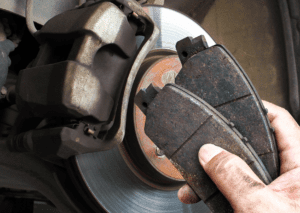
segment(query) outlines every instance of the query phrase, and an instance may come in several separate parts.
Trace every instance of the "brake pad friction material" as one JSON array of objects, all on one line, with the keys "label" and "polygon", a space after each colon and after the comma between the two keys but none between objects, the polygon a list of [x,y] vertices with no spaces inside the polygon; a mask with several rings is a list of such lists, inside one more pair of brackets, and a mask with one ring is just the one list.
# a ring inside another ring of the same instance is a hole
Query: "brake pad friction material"
[{"label": "brake pad friction material", "polygon": [[189,52],[183,39],[177,43],[176,47],[183,66],[176,78],[175,83],[198,96],[215,108],[224,116],[229,120],[235,124],[236,129],[245,137],[249,140],[249,142],[266,166],[272,178],[275,179],[279,173],[279,163],[276,143],[274,137],[267,115],[267,111],[262,104],[256,91],[246,74],[230,53],[222,45],[217,45],[200,51],[195,54],[190,54],[188,60],[184,60],[182,53]]},{"label": "brake pad friction material", "polygon": [[259,159],[253,151],[247,147],[243,140],[243,136],[235,129],[233,124],[230,122],[207,103],[192,93],[174,84],[167,84],[157,95],[148,107],[145,128],[145,132],[150,139],[159,147],[172,162],[196,193],[208,206],[214,212],[229,212],[233,211],[229,203],[218,190],[216,186],[205,172],[199,162],[198,157],[199,149],[205,144],[210,143],[221,147],[228,151],[241,157],[252,169],[265,184],[269,184],[271,179]]}]

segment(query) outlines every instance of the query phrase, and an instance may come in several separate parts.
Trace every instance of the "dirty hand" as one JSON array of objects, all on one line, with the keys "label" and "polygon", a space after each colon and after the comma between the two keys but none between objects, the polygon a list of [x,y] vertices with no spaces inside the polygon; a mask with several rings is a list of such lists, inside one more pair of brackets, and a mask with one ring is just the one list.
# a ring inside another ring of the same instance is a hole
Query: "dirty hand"
[{"label": "dirty hand", "polygon": [[[260,212],[286,212],[293,213],[300,212],[300,127],[292,117],[286,110],[268,102],[264,101],[264,105],[269,111],[268,116],[271,123],[275,130],[280,160],[280,176],[267,186],[263,183],[241,158],[218,147],[210,144],[204,145],[199,152],[199,161],[206,172],[214,182],[219,189],[228,200],[235,211],[236,212],[245,212],[249,213]],[[178,191],[178,198],[184,203],[194,203],[200,200],[187,184]]]}]

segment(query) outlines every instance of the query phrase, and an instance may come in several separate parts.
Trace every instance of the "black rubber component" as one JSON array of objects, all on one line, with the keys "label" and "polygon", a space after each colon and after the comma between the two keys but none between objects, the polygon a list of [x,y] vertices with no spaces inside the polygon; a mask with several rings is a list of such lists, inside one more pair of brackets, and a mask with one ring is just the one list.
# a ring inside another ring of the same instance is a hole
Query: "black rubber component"
[{"label": "black rubber component", "polygon": [[188,90],[204,100],[218,110],[220,113],[234,124],[236,129],[247,139],[266,167],[273,180],[279,175],[279,163],[276,142],[267,115],[267,111],[264,107],[254,87],[245,72],[234,58],[225,47],[218,45],[209,48],[205,47],[205,40],[204,36],[200,36],[194,39],[186,38],[178,42],[176,46],[179,57],[183,65],[183,67],[176,78],[175,83],[180,86]]},{"label": "black rubber component", "polygon": [[205,144],[212,143],[223,148],[228,151],[241,157],[265,184],[269,184],[272,180],[265,168],[247,141],[234,127],[233,123],[230,122],[210,105],[192,93],[174,84],[168,84],[160,91],[148,107],[145,128],[145,132],[150,139],[159,147],[172,162],[200,198],[205,202],[212,212],[234,212],[229,203],[223,196],[213,182],[205,172],[199,163],[198,156],[199,149]]}]

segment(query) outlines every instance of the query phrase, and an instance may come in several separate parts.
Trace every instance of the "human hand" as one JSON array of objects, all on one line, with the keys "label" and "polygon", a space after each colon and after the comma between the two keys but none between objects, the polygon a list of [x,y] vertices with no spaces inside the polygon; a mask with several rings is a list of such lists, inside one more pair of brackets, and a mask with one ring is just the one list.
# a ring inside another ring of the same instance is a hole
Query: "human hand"
[{"label": "human hand", "polygon": [[[300,212],[300,127],[290,114],[284,109],[268,102],[262,101],[268,110],[268,117],[275,132],[280,160],[280,176],[269,185],[265,185],[242,159],[235,155],[230,153],[219,147],[209,144],[202,146],[199,152],[199,160],[203,168],[230,203],[236,213],[241,212],[253,213],[258,212],[285,212],[287,213]],[[187,184],[178,191],[178,198],[184,203],[190,204],[198,202],[199,198]]]}]

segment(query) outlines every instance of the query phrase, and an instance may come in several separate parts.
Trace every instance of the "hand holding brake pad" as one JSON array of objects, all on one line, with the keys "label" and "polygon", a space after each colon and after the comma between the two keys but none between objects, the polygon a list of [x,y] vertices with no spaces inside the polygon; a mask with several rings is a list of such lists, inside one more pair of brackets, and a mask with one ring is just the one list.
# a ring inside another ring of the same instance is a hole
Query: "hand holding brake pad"
[{"label": "hand holding brake pad", "polygon": [[267,116],[267,111],[264,107],[253,85],[245,72],[236,60],[224,46],[218,44],[209,48],[205,41],[205,37],[202,35],[194,39],[189,37],[177,42],[176,46],[177,52],[182,64],[182,68],[175,80],[175,84],[180,86],[204,100],[229,120],[234,123],[236,129],[247,139],[266,167],[270,175],[274,180],[279,174],[279,163],[277,147],[272,128]]},{"label": "hand holding brake pad", "polygon": [[[228,151],[241,157],[265,184],[270,183],[271,178],[258,157],[249,144],[245,144],[243,136],[236,130],[232,124],[212,107],[199,97],[175,84],[167,84],[160,92],[156,91],[151,84],[146,91],[153,99],[150,103],[148,97],[147,102],[146,119],[145,132],[150,139],[162,150],[180,172],[187,182],[195,192],[208,206],[214,212],[232,212],[233,210],[228,202],[205,172],[201,166],[198,159],[198,150],[205,144],[210,143],[219,146]],[[136,101],[138,106],[142,106],[138,102]],[[148,95],[144,93],[144,98]],[[138,93],[137,97],[141,96]]]}]

